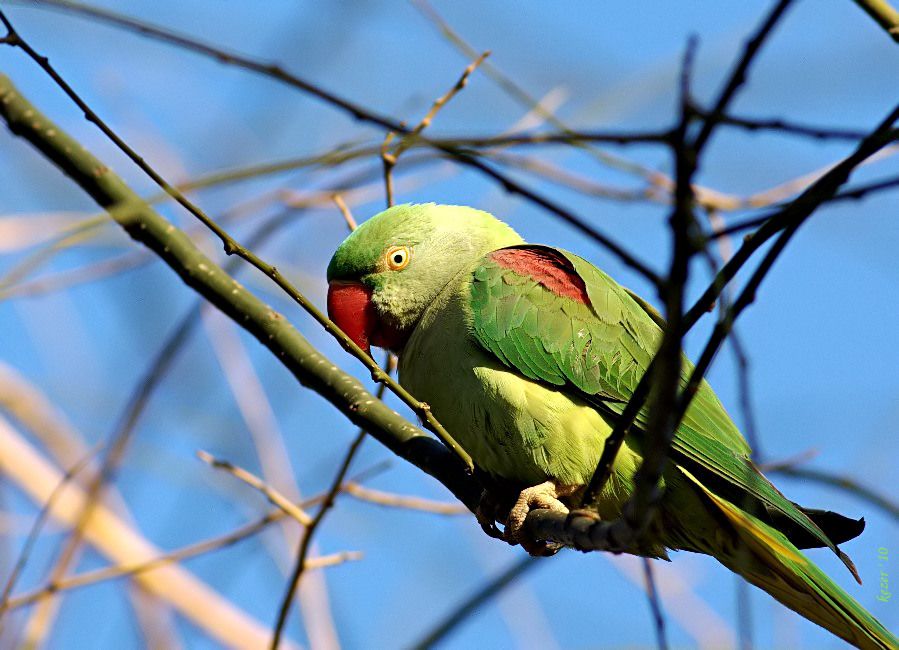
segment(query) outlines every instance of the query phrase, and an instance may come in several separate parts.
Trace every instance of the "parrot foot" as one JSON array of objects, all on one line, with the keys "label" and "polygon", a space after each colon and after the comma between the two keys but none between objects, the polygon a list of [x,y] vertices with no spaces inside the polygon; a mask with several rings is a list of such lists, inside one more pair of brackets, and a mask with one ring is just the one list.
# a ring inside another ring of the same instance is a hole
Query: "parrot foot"
[{"label": "parrot foot", "polygon": [[567,515],[570,510],[560,501],[561,497],[569,496],[578,490],[579,486],[557,486],[553,481],[547,481],[541,484],[523,490],[510,511],[506,522],[505,539],[511,544],[520,544],[531,556],[547,556],[555,554],[564,545],[534,540],[528,537],[524,530],[525,521],[531,509],[547,509]]}]

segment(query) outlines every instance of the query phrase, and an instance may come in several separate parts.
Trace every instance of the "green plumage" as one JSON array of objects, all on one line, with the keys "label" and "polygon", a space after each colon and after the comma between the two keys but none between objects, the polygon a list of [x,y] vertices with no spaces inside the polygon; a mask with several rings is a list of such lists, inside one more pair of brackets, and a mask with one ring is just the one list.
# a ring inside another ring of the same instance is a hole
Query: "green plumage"
[{"label": "green plumage", "polygon": [[[518,489],[550,481],[560,486],[584,486],[591,478],[608,435],[661,342],[663,322],[654,310],[581,257],[556,249],[526,245],[510,228],[485,213],[457,206],[423,205],[394,207],[365,223],[340,247],[329,269],[329,280],[357,280],[373,289],[372,300],[384,321],[404,326],[406,339],[400,352],[400,382],[428,405],[435,415],[469,453],[481,470]],[[796,548],[825,545],[851,565],[835,544],[858,534],[863,525],[832,513],[807,512],[783,496],[751,463],[749,447],[707,383],[703,382],[673,440],[670,463],[663,476],[665,491],[648,554],[665,558],[666,548],[707,553],[798,612],[861,648],[895,648],[897,640]],[[647,414],[642,412],[614,462],[613,473],[597,503],[603,519],[618,517],[633,488],[633,476],[641,460],[642,430]],[[526,252],[549,260],[556,273],[585,290],[587,298],[561,289],[524,265],[506,261]],[[411,264],[398,272],[385,271],[380,258],[384,250],[415,239]],[[508,247],[502,264],[491,252]],[[682,383],[693,369],[684,359]]]}]

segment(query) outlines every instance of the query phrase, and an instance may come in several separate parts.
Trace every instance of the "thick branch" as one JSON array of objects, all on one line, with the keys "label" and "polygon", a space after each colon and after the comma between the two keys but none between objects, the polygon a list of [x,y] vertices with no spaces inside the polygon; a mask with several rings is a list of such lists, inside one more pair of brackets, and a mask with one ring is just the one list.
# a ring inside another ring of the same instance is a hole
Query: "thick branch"
[{"label": "thick branch", "polygon": [[899,42],[899,12],[896,11],[887,0],[854,0],[857,5],[861,8],[883,28],[890,36],[894,41]]},{"label": "thick branch", "polygon": [[0,75],[0,113],[13,133],[29,141],[101,205],[132,238],[151,249],[192,288],[253,335],[276,356],[303,385],[323,396],[357,425],[363,428],[392,451],[440,480],[466,505],[474,508],[480,492],[477,482],[465,474],[464,467],[449,450],[408,422],[370,394],[358,380],[337,368],[329,359],[320,353],[282,316],[247,290],[202,253],[185,234],[154,211],[116,175],[21,96],[7,77]]}]

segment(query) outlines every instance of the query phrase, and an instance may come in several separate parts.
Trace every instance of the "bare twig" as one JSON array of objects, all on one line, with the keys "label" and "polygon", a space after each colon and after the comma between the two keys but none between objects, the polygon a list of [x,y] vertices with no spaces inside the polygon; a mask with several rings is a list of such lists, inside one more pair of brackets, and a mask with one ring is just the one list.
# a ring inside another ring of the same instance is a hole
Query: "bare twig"
[{"label": "bare twig", "polygon": [[399,158],[431,123],[439,111],[457,94],[466,86],[470,76],[490,53],[484,52],[467,66],[454,86],[433,102],[432,106],[423,118],[411,131],[404,135],[396,147],[390,152],[390,145],[397,135],[396,131],[388,131],[380,148],[380,154],[383,166],[387,207],[393,207],[394,201],[393,170],[397,164]]},{"label": "bare twig", "polygon": [[710,112],[704,117],[702,129],[693,141],[693,146],[698,152],[702,150],[718,124],[724,119],[731,101],[745,81],[748,71],[763,44],[768,38],[790,4],[793,0],[779,0],[769,13],[754,35],[746,42],[742,56],[738,59]]},{"label": "bare twig", "polygon": [[393,170],[397,162],[397,154],[390,151],[389,146],[396,136],[396,131],[388,131],[380,147],[380,157],[382,162],[384,181],[386,204],[387,209],[394,205],[394,197]]},{"label": "bare twig", "polygon": [[[147,589],[163,598],[207,634],[225,644],[244,643],[258,648],[264,644],[267,634],[263,627],[188,572],[178,567],[167,567],[158,571],[137,577]],[[0,418],[0,461],[4,475],[21,487],[37,503],[46,503],[54,489],[61,482],[62,474],[54,468],[12,430],[4,420]],[[90,524],[84,532],[90,543],[102,553],[119,564],[131,564],[162,555],[159,551],[103,505],[98,503]],[[67,487],[54,501],[49,513],[52,517],[68,526],[74,526],[86,500],[85,492],[70,482]]]},{"label": "bare twig", "polygon": [[215,468],[227,472],[260,492],[274,505],[304,526],[309,526],[312,522],[312,517],[278,491],[250,472],[228,461],[216,458],[201,449],[197,454],[200,459]]},{"label": "bare twig", "polygon": [[64,473],[60,480],[50,493],[32,524],[18,557],[0,595],[0,615],[8,608],[9,599],[19,577],[24,568],[39,537],[41,531],[49,517],[51,509],[69,483],[92,459],[98,449],[93,449]]},{"label": "bare twig", "polygon": [[354,482],[346,482],[341,486],[341,491],[359,500],[378,505],[445,515],[454,515],[469,514],[468,508],[460,504],[441,502],[422,498],[390,493],[366,487]]},{"label": "bare twig", "polygon": [[335,193],[331,196],[340,211],[350,231],[355,230],[358,226],[356,221],[340,193]]}]

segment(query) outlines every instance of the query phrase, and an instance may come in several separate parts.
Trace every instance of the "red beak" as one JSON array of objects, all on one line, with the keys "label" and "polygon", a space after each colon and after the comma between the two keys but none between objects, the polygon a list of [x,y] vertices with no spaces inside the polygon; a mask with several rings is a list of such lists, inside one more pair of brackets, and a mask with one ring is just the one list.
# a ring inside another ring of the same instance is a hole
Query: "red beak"
[{"label": "red beak", "polygon": [[371,336],[375,331],[378,319],[371,300],[371,290],[358,282],[350,282],[334,280],[329,283],[327,306],[329,318],[342,330],[363,350],[370,355]]}]

